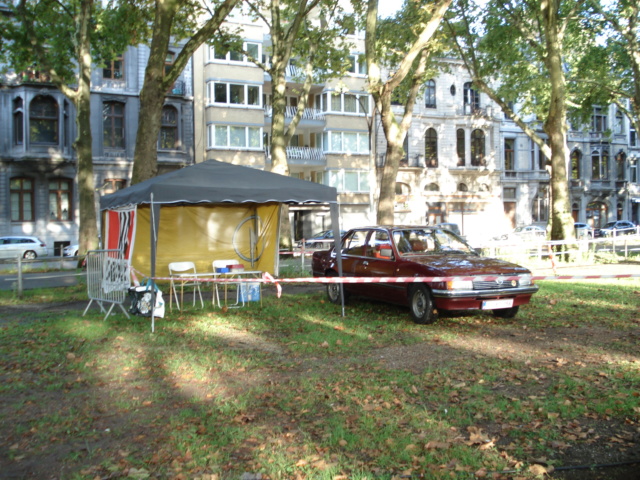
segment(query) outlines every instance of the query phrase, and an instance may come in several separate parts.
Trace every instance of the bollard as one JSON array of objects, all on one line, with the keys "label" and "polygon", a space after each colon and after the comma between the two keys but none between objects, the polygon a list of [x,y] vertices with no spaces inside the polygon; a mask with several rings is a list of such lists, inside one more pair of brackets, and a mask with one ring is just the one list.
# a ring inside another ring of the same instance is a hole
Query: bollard
[{"label": "bollard", "polygon": [[22,261],[22,257],[18,255],[17,260],[17,290],[16,294],[18,298],[22,298],[23,294],[23,282]]}]

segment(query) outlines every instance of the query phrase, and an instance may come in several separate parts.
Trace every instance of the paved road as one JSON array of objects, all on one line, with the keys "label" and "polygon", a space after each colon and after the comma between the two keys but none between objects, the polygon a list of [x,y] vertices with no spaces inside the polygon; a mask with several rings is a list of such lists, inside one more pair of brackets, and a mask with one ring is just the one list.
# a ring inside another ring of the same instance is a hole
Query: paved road
[{"label": "paved road", "polygon": [[[23,290],[39,288],[46,288],[76,285],[80,280],[84,281],[85,273],[74,270],[65,270],[60,271],[41,273],[29,273],[23,274]],[[15,272],[11,274],[0,274],[0,290],[13,290],[17,284],[18,280],[18,276]]]}]

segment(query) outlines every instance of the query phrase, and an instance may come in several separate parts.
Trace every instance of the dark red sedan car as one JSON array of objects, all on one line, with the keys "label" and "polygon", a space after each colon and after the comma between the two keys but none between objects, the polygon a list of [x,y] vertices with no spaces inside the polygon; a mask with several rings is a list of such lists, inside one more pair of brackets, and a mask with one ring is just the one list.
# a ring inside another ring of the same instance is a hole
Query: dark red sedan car
[{"label": "dark red sedan car", "polygon": [[[469,310],[476,309],[491,310],[495,316],[512,319],[517,313],[520,305],[527,304],[539,287],[533,283],[531,271],[521,266],[497,259],[479,256],[464,240],[448,230],[439,227],[419,226],[375,226],[352,229],[342,238],[342,261],[344,277],[483,277],[472,279],[455,279],[439,282],[397,283],[343,283],[345,299],[351,294],[397,304],[409,306],[412,318],[417,323],[426,324],[436,321],[438,310]],[[312,260],[313,276],[320,277],[338,275],[335,250],[331,249],[314,253]],[[327,292],[330,302],[341,303],[339,283],[327,284]]]}]

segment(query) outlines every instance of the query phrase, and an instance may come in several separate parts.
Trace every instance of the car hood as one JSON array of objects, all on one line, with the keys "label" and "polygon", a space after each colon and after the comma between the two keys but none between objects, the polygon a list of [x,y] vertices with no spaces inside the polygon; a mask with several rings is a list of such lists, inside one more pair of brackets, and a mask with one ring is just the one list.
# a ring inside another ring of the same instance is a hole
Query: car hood
[{"label": "car hood", "polygon": [[511,275],[531,273],[528,269],[513,263],[494,258],[477,256],[468,256],[450,253],[450,254],[423,255],[404,257],[406,261],[417,263],[424,265],[430,269],[432,274],[437,274],[441,276],[498,275]]}]

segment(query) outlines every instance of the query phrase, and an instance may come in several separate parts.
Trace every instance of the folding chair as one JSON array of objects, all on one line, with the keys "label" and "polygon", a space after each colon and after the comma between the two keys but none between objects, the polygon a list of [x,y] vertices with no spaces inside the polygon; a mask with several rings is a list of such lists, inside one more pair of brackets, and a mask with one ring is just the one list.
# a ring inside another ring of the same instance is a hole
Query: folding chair
[{"label": "folding chair", "polygon": [[172,299],[175,298],[176,304],[178,309],[181,309],[178,299],[176,286],[180,287],[180,300],[183,304],[184,287],[193,287],[193,306],[195,306],[196,296],[196,291],[200,299],[201,305],[203,308],[204,306],[200,288],[200,284],[197,280],[193,280],[197,274],[194,262],[186,261],[180,262],[173,262],[168,265],[172,293],[170,296],[170,309],[172,309]]}]

